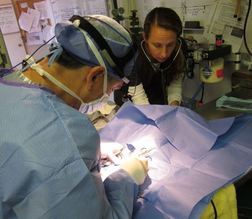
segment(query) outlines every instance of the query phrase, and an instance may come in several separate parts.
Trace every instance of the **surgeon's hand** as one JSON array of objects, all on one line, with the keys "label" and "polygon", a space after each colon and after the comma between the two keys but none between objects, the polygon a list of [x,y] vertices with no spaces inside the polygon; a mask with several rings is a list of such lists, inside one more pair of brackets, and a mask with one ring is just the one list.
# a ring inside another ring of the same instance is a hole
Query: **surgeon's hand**
[{"label": "surgeon's hand", "polygon": [[101,154],[101,158],[103,159],[107,159],[114,163],[114,164],[119,165],[121,163],[120,154],[122,151],[123,150],[123,146],[120,144],[116,142],[101,142],[100,146]]},{"label": "surgeon's hand", "polygon": [[130,175],[137,185],[141,185],[144,181],[146,176],[147,176],[148,168],[148,160],[143,158],[132,157],[124,161],[121,165],[121,169],[123,169]]}]

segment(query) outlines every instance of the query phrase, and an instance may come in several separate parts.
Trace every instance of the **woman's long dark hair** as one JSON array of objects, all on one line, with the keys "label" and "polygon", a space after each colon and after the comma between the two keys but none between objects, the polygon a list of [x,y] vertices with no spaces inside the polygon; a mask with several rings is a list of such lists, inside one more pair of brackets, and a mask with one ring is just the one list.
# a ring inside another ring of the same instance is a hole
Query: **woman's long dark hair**
[{"label": "woman's long dark hair", "polygon": [[182,23],[177,13],[173,10],[169,8],[161,7],[157,7],[153,9],[152,9],[147,15],[144,22],[144,32],[147,39],[148,39],[151,28],[152,25],[156,25],[161,27],[165,29],[174,31],[177,35],[178,38],[181,35],[182,31]]}]

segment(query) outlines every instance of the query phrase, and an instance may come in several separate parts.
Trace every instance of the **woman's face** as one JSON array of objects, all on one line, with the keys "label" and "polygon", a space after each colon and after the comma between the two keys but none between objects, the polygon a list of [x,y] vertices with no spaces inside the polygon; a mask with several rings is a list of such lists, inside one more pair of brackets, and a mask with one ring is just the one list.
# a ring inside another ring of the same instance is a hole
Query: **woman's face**
[{"label": "woman's face", "polygon": [[177,40],[177,35],[174,31],[165,29],[161,27],[156,25],[152,25],[150,31],[148,39],[144,34],[144,38],[147,51],[148,55],[152,57],[154,60],[160,62],[158,63],[162,63],[164,62],[170,57],[176,46]]}]

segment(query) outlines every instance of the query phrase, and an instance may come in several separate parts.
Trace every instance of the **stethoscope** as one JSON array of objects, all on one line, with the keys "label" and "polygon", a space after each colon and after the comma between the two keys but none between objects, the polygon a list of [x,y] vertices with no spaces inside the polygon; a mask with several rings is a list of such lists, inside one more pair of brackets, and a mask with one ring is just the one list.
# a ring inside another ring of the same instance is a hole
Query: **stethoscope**
[{"label": "stethoscope", "polygon": [[[179,38],[178,37],[179,45],[179,46],[171,62],[168,66],[162,69],[160,69],[160,67],[161,63],[153,63],[148,55],[145,50],[143,44],[144,44],[144,40],[141,41],[140,45],[143,52],[148,61],[155,72],[161,72],[161,80],[163,85],[162,86],[163,92],[165,95],[164,86],[164,77],[163,72],[170,68],[172,64],[173,64],[179,53],[181,49],[182,43],[181,39]],[[134,94],[128,95],[128,94],[124,97],[123,98],[123,102],[125,102],[130,99],[131,99],[131,97],[135,95],[136,89],[137,84],[136,86],[137,80],[135,83],[135,89],[133,93]]]},{"label": "stethoscope", "polygon": [[151,66],[155,72],[160,72],[161,74],[161,78],[162,88],[164,96],[164,102],[167,103],[166,93],[165,88],[165,83],[166,85],[165,79],[164,72],[170,68],[176,59],[181,49],[182,43],[181,39],[179,37],[178,39],[179,45],[175,55],[174,56],[172,60],[167,67],[163,68],[160,68],[161,64],[162,63],[153,63],[148,55],[145,50],[143,44],[144,44],[144,40],[141,41],[141,48],[145,56],[149,62]]},{"label": "stethoscope", "polygon": [[171,62],[170,62],[168,66],[162,69],[160,67],[161,63],[153,63],[151,60],[151,59],[146,52],[143,45],[144,44],[144,40],[142,40],[140,46],[141,44],[141,48],[145,56],[149,62],[155,72],[161,71],[162,72],[163,72],[170,68],[172,64],[173,64],[179,53],[182,45],[182,42],[180,38],[178,38],[179,46],[176,53],[173,58]]}]

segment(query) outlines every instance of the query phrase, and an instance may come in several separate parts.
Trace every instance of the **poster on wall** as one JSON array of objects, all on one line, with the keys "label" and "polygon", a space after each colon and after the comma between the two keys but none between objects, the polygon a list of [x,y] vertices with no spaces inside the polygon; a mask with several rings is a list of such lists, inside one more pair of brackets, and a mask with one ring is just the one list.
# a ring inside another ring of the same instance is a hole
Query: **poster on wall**
[{"label": "poster on wall", "polygon": [[85,15],[97,14],[104,15],[108,15],[107,5],[106,4],[106,0],[87,0],[82,2],[84,2],[85,11]]},{"label": "poster on wall", "polygon": [[55,23],[70,20],[68,19],[72,17],[72,15],[80,15],[82,16],[90,14],[99,14],[108,15],[107,11],[106,2],[105,0],[85,0],[87,1],[79,0],[75,0],[71,1],[71,5],[69,5],[69,0],[52,0],[50,1],[54,18],[55,22]]},{"label": "poster on wall", "polygon": [[26,44],[30,46],[33,45],[40,45],[47,41],[54,36],[54,33],[52,33],[53,27],[53,19],[49,12],[50,12],[50,8],[47,1],[45,0],[20,0],[16,2],[18,22],[20,27],[22,36]]},{"label": "poster on wall", "polygon": [[225,44],[229,44],[232,45],[232,52],[235,53],[239,52],[242,44],[243,42],[243,31],[246,14],[248,7],[249,1],[247,0],[241,2],[240,9],[240,13],[238,17],[235,17],[236,8],[237,6],[233,0],[220,0],[218,3],[214,16],[212,20],[211,26],[208,33],[207,32],[208,39],[213,41],[215,39],[215,35],[222,35],[224,40]]},{"label": "poster on wall", "polygon": [[209,7],[216,4],[218,0],[192,0],[188,1],[184,0],[176,0],[178,1],[170,0],[158,0],[154,1],[150,0],[136,0],[136,9],[138,10],[138,14],[140,19],[140,22],[142,25],[146,16],[149,11],[156,7],[165,7],[172,8],[180,17],[183,23],[186,20],[198,20],[203,24],[204,24],[208,23],[209,19],[212,15],[212,9],[209,10]]},{"label": "poster on wall", "polygon": [[6,34],[19,32],[19,29],[15,14],[14,9],[12,5],[13,4],[7,4],[5,5],[0,5],[0,26],[2,34]]}]

